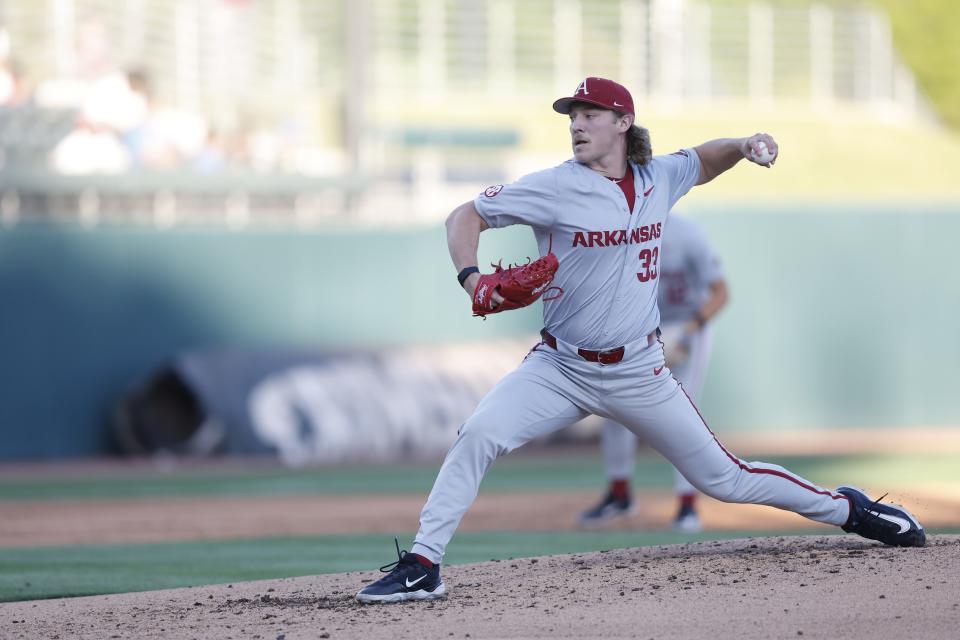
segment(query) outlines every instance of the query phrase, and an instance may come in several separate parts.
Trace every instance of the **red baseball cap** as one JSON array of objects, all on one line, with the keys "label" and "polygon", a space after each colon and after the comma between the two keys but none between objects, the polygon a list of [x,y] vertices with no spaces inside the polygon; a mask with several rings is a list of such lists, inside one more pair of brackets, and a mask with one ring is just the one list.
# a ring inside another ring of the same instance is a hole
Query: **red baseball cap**
[{"label": "red baseball cap", "polygon": [[628,90],[620,84],[608,79],[597,77],[587,77],[577,87],[573,96],[560,98],[553,103],[553,108],[557,113],[568,114],[572,103],[577,102],[583,102],[626,114],[635,115],[632,97]]}]

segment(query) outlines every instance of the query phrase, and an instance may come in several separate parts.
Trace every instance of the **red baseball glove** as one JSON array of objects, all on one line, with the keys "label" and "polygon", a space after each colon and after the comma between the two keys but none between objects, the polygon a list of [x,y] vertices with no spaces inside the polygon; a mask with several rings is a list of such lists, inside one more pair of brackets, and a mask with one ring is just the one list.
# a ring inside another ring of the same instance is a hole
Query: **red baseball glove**
[{"label": "red baseball glove", "polygon": [[[549,290],[557,291],[543,300],[552,300],[562,295],[562,288],[550,286],[559,267],[559,261],[555,254],[550,251],[545,256],[524,265],[509,266],[505,270],[500,263],[490,265],[495,268],[494,274],[481,274],[473,296],[473,316],[481,316],[524,307],[533,303]],[[493,292],[498,292],[504,301],[498,305],[493,299]]]}]

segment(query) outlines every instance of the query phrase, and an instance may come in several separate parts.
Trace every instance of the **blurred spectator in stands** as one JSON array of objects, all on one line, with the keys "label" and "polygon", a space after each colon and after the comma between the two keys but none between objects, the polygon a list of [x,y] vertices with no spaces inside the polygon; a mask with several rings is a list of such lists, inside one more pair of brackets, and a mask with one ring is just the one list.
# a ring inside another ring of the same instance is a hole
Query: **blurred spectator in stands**
[{"label": "blurred spectator in stands", "polygon": [[89,83],[83,96],[80,112],[75,129],[56,145],[51,155],[50,165],[53,170],[64,174],[121,173],[129,170],[136,164],[134,151],[126,141],[145,126],[149,113],[148,97],[136,86],[138,79],[134,74],[117,71],[107,71]]},{"label": "blurred spectator in stands", "polygon": [[15,106],[29,103],[32,97],[30,87],[24,75],[23,68],[16,60],[0,59],[0,106]]},{"label": "blurred spectator in stands", "polygon": [[149,75],[141,70],[133,70],[128,73],[128,81],[132,91],[140,96],[145,106],[145,117],[136,127],[124,133],[124,140],[130,151],[135,168],[155,170],[170,170],[185,166],[203,150],[208,137],[208,127],[203,117],[198,114],[161,104],[156,100]]},{"label": "blurred spectator in stands", "polygon": [[0,106],[13,106],[23,104],[29,101],[32,96],[21,65],[11,57],[11,44],[8,32],[0,27]]},{"label": "blurred spectator in stands", "polygon": [[128,171],[131,166],[130,154],[113,130],[82,118],[78,120],[77,127],[57,144],[50,155],[50,168],[57,172],[70,175],[97,173],[105,173],[114,174]]},{"label": "blurred spectator in stands", "polygon": [[137,74],[114,71],[100,77],[91,84],[85,96],[82,107],[82,116],[85,121],[99,127],[110,129],[122,136],[135,129],[142,126],[147,118],[149,107],[147,97],[144,92],[135,88]]},{"label": "blurred spectator in stands", "polygon": [[130,153],[133,167],[139,169],[145,168],[154,169],[172,169],[181,164],[181,158],[166,127],[159,121],[150,79],[147,73],[141,70],[133,70],[128,73],[127,77],[131,92],[137,95],[144,105],[144,116],[136,125],[124,133],[122,137]]},{"label": "blurred spectator in stands", "polygon": [[226,168],[228,151],[227,148],[227,140],[223,133],[215,130],[210,130],[204,145],[192,160],[191,164],[191,168],[200,173],[214,173],[222,171]]},{"label": "blurred spectator in stands", "polygon": [[90,18],[83,21],[77,30],[74,70],[68,77],[51,78],[41,84],[39,91],[43,104],[78,107],[79,113],[74,130],[61,140],[52,151],[49,158],[50,169],[67,174],[120,173],[129,170],[132,164],[131,154],[120,137],[141,125],[147,114],[147,105],[143,96],[132,89],[128,75],[116,67],[106,28],[100,19]]}]

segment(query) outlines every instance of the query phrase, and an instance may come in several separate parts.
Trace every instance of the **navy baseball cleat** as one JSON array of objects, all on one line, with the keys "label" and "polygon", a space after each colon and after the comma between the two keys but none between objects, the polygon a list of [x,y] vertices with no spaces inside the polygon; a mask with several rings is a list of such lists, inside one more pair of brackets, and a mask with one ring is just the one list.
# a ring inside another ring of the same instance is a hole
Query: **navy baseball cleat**
[{"label": "navy baseball cleat", "polygon": [[702,531],[703,527],[699,517],[695,509],[691,506],[683,505],[680,509],[672,524],[673,530],[680,533],[698,533]]},{"label": "navy baseball cleat", "polygon": [[602,525],[612,520],[619,518],[628,517],[634,513],[634,508],[632,500],[630,496],[622,497],[615,497],[612,492],[608,492],[597,505],[582,513],[579,518],[579,524],[585,527]]},{"label": "navy baseball cleat", "polygon": [[389,572],[386,576],[360,590],[355,598],[362,603],[384,602],[389,603],[410,600],[429,600],[445,597],[445,586],[440,576],[440,564],[434,564],[429,568],[422,564],[418,555],[400,550],[398,542],[394,539],[399,559],[380,568],[381,572]]},{"label": "navy baseball cleat", "polygon": [[925,531],[914,516],[900,506],[891,504],[881,504],[879,500],[873,501],[863,492],[853,487],[841,486],[836,491],[848,498],[850,505],[850,515],[847,522],[841,528],[846,532],[853,533],[894,546],[921,547],[925,545]]}]

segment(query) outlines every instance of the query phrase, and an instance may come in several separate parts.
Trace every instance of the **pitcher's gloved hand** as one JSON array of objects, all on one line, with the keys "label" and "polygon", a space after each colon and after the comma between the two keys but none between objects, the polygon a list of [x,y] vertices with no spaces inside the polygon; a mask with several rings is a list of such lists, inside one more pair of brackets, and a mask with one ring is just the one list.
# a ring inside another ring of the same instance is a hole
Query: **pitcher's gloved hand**
[{"label": "pitcher's gloved hand", "polygon": [[[543,299],[552,300],[562,295],[562,289],[550,286],[559,267],[559,262],[555,254],[551,251],[539,259],[524,265],[510,266],[503,268],[500,263],[494,265],[495,271],[490,274],[482,274],[477,283],[473,296],[473,312],[475,316],[484,316],[494,313],[521,308],[530,305],[542,296],[548,290],[556,289],[557,293]],[[495,291],[504,300],[499,303],[493,299]]]}]

